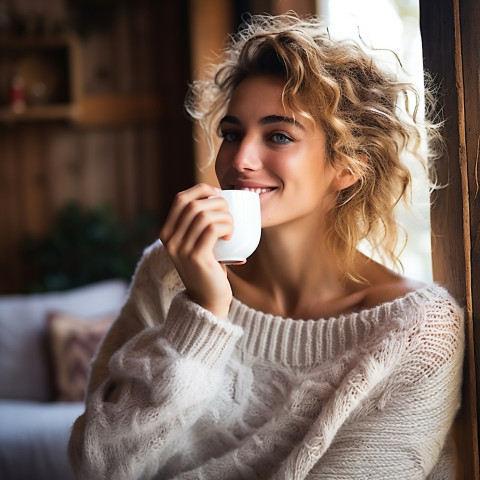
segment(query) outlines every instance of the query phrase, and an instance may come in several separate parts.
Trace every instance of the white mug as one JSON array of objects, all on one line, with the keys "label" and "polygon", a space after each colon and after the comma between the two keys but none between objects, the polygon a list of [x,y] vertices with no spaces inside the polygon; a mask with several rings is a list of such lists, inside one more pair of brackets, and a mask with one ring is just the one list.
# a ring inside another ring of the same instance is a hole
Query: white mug
[{"label": "white mug", "polygon": [[234,228],[232,236],[229,240],[219,239],[216,243],[214,249],[214,256],[221,263],[228,264],[245,262],[248,257],[253,253],[259,244],[261,233],[261,215],[259,195],[255,192],[242,190],[223,190],[221,196],[229,203],[229,209],[234,221]]}]

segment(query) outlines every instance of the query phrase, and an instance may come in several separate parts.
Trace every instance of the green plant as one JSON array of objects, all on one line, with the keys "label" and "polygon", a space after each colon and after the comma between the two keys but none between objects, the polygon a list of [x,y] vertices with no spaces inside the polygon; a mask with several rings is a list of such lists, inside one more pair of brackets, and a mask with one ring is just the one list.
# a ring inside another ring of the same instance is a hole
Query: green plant
[{"label": "green plant", "polygon": [[111,208],[107,206],[99,206],[89,210],[85,210],[75,203],[70,203],[60,213],[58,219],[48,234],[41,238],[29,236],[23,241],[23,250],[31,268],[31,280],[29,290],[33,292],[64,290],[111,278],[121,278],[130,280],[142,251],[148,243],[153,241],[154,220],[152,215],[147,213],[139,214],[130,226],[124,226],[117,221]]}]

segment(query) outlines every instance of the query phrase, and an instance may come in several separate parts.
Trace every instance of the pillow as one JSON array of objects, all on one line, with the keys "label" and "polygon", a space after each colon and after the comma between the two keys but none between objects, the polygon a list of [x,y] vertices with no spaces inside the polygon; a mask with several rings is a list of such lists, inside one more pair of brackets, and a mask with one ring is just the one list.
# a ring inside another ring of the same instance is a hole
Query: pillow
[{"label": "pillow", "polygon": [[60,311],[92,318],[119,312],[126,298],[128,285],[122,280],[108,280],[63,292],[23,295],[0,295],[0,398],[39,401],[48,401],[53,399],[53,395],[47,362],[47,352],[45,347],[46,331],[46,319],[49,312]]},{"label": "pillow", "polygon": [[56,400],[65,402],[84,401],[90,367],[90,362],[100,343],[114,319],[114,315],[107,316],[94,319],[87,319],[74,315],[62,313],[55,313],[48,316],[47,323],[50,357],[52,362],[54,383],[56,391]]}]

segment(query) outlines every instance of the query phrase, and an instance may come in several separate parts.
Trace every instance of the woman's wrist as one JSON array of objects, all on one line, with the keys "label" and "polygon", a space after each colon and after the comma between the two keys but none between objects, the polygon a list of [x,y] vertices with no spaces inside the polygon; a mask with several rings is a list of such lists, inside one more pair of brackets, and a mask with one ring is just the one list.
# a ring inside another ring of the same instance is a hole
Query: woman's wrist
[{"label": "woman's wrist", "polygon": [[226,303],[224,302],[212,304],[209,304],[205,302],[201,302],[194,299],[191,299],[196,303],[206,310],[207,310],[217,317],[221,319],[228,319],[228,314],[230,309],[231,299]]}]

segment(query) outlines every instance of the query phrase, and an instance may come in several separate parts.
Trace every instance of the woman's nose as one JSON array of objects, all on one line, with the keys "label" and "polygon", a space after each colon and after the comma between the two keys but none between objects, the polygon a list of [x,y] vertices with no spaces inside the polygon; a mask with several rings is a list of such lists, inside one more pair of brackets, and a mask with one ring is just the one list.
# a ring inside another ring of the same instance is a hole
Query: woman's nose
[{"label": "woman's nose", "polygon": [[260,150],[255,140],[245,137],[241,142],[237,151],[233,159],[233,166],[238,172],[249,170],[256,170],[260,167],[261,163],[260,154]]}]

